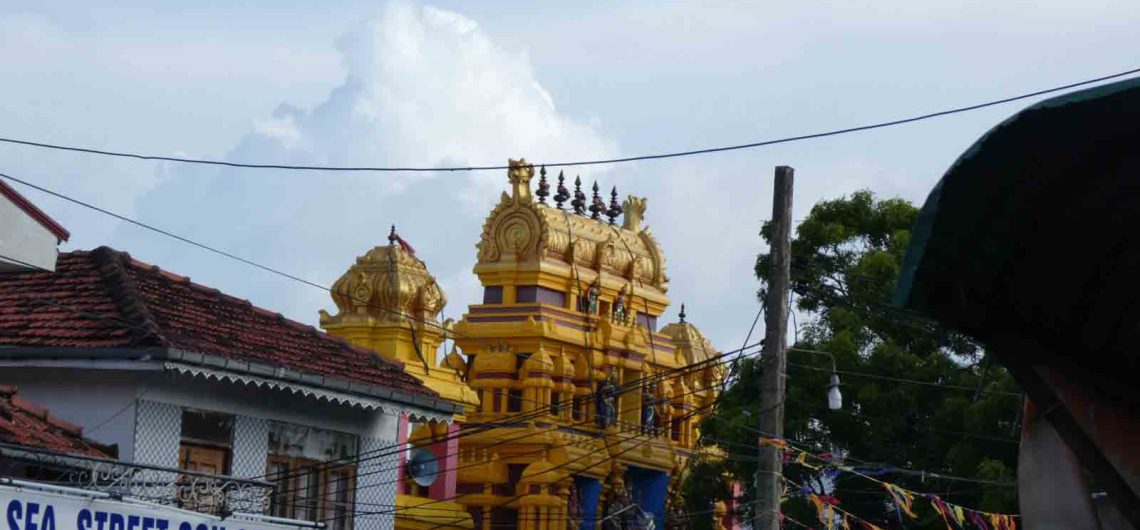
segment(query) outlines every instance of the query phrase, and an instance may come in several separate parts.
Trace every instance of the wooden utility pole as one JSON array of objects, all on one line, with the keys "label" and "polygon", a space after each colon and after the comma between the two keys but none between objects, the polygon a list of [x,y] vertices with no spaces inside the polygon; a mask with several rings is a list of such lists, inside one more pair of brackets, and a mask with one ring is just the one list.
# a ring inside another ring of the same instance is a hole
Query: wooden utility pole
[{"label": "wooden utility pole", "polygon": [[754,530],[778,530],[780,526],[780,498],[783,485],[781,452],[775,445],[762,442],[767,438],[783,438],[788,308],[790,281],[792,208],[794,169],[787,166],[776,166],[775,171],[772,222],[772,233],[765,305],[765,340],[762,353],[762,379],[759,420],[760,440],[756,490]]}]

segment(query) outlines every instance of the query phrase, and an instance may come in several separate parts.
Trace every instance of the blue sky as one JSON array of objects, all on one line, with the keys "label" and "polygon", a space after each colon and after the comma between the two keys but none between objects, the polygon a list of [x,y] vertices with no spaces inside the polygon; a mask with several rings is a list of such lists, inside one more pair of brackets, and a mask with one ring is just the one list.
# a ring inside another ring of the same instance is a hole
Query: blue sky
[{"label": "blue sky", "polygon": [[[938,2],[880,1],[720,2],[326,2],[285,6],[280,2],[23,2],[0,5],[0,136],[160,154],[248,161],[336,164],[497,164],[519,155],[534,160],[641,154],[773,138],[896,118],[997,98],[1135,67],[1140,43],[1140,9],[1134,1]],[[385,240],[388,225],[395,222],[443,284],[453,318],[478,299],[478,284],[470,272],[481,222],[506,184],[504,174],[355,175],[228,170],[120,160],[0,145],[1,170],[328,285],[360,254]],[[980,134],[1030,101],[892,129],[704,157],[575,170],[585,179],[650,198],[646,220],[666,248],[673,300],[725,350],[737,347],[756,311],[751,263],[762,247],[756,231],[770,212],[771,173],[776,164],[796,167],[796,218],[804,216],[814,202],[863,188],[919,202],[957,155]],[[224,260],[23,190],[74,233],[68,249],[109,245],[305,322],[315,323],[318,308],[333,309],[327,293]]]}]

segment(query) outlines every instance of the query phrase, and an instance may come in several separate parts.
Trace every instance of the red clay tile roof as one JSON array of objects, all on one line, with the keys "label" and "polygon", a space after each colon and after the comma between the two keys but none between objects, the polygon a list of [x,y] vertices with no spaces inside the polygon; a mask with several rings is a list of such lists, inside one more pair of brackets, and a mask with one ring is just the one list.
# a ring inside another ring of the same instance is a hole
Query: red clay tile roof
[{"label": "red clay tile roof", "polygon": [[37,207],[34,204],[5,182],[5,179],[0,179],[0,195],[5,197],[48,230],[61,242],[69,240],[70,233],[61,225]]},{"label": "red clay tile roof", "polygon": [[10,444],[67,453],[107,458],[115,458],[114,450],[95,442],[82,437],[82,428],[55,417],[46,409],[25,400],[17,394],[17,390],[15,386],[0,385],[0,443]]},{"label": "red clay tile roof", "polygon": [[398,390],[408,394],[434,397],[438,395],[397,364],[322,332],[213,289],[131,258],[128,254],[104,246],[94,250],[61,253],[54,272],[35,271],[0,274],[0,346],[101,348],[162,347],[282,366],[292,370],[315,373]]}]

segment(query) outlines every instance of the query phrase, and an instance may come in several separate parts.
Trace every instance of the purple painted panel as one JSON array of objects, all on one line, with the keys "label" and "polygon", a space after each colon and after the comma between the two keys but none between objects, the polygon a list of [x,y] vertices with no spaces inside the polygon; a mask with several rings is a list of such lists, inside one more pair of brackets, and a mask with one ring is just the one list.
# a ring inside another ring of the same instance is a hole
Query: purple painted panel
[{"label": "purple painted panel", "polygon": [[499,304],[503,303],[503,286],[486,286],[484,289],[483,304]]}]

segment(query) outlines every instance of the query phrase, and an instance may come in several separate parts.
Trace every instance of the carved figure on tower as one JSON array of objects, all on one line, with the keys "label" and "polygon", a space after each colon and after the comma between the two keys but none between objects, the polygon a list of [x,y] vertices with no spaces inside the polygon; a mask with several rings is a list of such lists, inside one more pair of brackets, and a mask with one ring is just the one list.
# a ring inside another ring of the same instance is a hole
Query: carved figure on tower
[{"label": "carved figure on tower", "polygon": [[596,400],[597,404],[597,421],[600,428],[604,428],[616,423],[616,400],[618,392],[615,376],[612,373],[599,387]]},{"label": "carved figure on tower", "polygon": [[643,433],[655,433],[657,420],[656,386],[656,382],[650,382],[643,386],[642,393],[642,424],[641,429]]},{"label": "carved figure on tower", "polygon": [[624,301],[626,294],[626,287],[623,287],[615,299],[613,307],[612,321],[625,324],[628,316]]},{"label": "carved figure on tower", "polygon": [[598,306],[598,301],[600,294],[600,288],[596,279],[595,282],[588,287],[583,305],[582,311],[589,314],[593,314],[597,312]]}]

